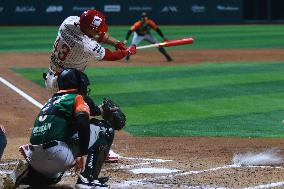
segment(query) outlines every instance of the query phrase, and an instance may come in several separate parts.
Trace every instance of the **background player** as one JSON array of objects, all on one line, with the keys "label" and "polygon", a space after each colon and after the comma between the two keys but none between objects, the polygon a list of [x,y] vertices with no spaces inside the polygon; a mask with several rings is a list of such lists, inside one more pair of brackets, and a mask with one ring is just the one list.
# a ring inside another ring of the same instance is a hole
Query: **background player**
[{"label": "background player", "polygon": [[113,140],[114,136],[114,130],[119,130],[123,128],[125,124],[125,117],[123,113],[119,113],[119,107],[107,105],[104,100],[102,105],[97,107],[104,120],[103,122],[95,119],[89,120],[89,115],[93,116],[89,106],[84,100],[88,90],[89,80],[85,74],[75,69],[67,69],[62,71],[58,78],[58,85],[60,90],[51,97],[41,110],[35,121],[30,138],[30,144],[24,145],[20,147],[20,151],[29,164],[19,164],[14,172],[4,179],[4,189],[8,189],[23,184],[34,186],[43,186],[55,184],[59,182],[64,172],[74,166],[76,172],[79,176],[75,188],[93,188],[96,186],[105,186],[106,178],[100,179],[98,177]]},{"label": "background player", "polygon": [[[146,12],[143,12],[141,15],[141,19],[133,24],[130,30],[127,32],[126,37],[124,41],[124,44],[127,44],[127,42],[133,31],[134,33],[134,35],[132,40],[131,45],[136,45],[136,46],[143,40],[147,41],[152,44],[160,42],[150,33],[151,28],[152,29],[153,29],[164,39],[162,40],[167,40],[162,32],[155,22],[153,20],[149,19]],[[167,61],[173,61],[173,60],[163,47],[160,47],[159,50],[162,54],[166,57]],[[124,59],[127,61],[129,60],[130,56],[128,56]]]},{"label": "background player", "polygon": [[[80,71],[84,71],[88,63],[90,63],[101,60],[112,61],[118,60],[136,53],[136,46],[132,46],[128,48],[121,42],[110,36],[107,32],[108,28],[106,24],[105,17],[102,13],[96,10],[86,10],[80,17],[76,16],[71,16],[65,19],[59,28],[58,34],[53,47],[51,55],[49,71],[43,75],[46,82],[47,89],[53,93],[57,91],[57,81],[56,83],[57,76],[63,68],[74,68]],[[110,51],[109,49],[102,47],[100,43],[108,44],[113,46],[117,49],[114,51]]]}]

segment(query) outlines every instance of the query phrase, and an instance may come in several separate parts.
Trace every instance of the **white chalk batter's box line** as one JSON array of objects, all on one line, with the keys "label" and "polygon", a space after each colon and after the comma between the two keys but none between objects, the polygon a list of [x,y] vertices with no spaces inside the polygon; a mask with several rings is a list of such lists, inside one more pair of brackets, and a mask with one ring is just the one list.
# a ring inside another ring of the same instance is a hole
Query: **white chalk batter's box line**
[{"label": "white chalk batter's box line", "polygon": [[[199,174],[218,170],[232,168],[238,168],[242,166],[236,165],[225,165],[225,166],[213,168],[205,170],[195,171],[184,172],[182,173],[170,174],[166,176],[160,176],[152,178],[150,179],[153,180],[176,177],[177,176],[181,176],[195,174]],[[9,82],[7,80],[0,76],[0,82],[1,82],[30,102],[39,108],[43,107],[44,106],[26,93],[18,88],[16,86]],[[250,187],[249,187],[243,189],[258,189],[276,187],[280,186],[284,186],[284,182],[277,182],[275,183],[271,183],[269,184]],[[126,182],[131,183],[136,183],[135,185],[137,186],[141,185],[143,186],[147,180],[143,179],[139,179],[141,180],[125,181]],[[150,161],[162,163],[161,162],[166,162],[169,160],[165,160],[159,161],[162,159],[145,159],[145,161]],[[249,166],[249,167],[270,168],[276,169],[277,168],[283,169],[283,167],[260,166]],[[131,160],[142,160],[144,159],[137,158],[133,158],[129,157],[129,158],[125,157],[125,159]],[[2,164],[2,166],[9,165],[15,165],[15,162],[12,162],[8,163]],[[11,169],[10,171],[0,171],[0,174],[6,174],[11,173]],[[201,188],[205,188],[204,187],[208,189],[213,188],[209,186],[201,186]],[[196,186],[187,186],[187,188],[196,188]],[[118,183],[120,184],[116,187],[122,186],[123,188],[123,183]],[[139,166],[139,163],[135,165]],[[137,185],[137,183],[140,183],[140,184]]]},{"label": "white chalk batter's box line", "polygon": [[[203,170],[195,171],[191,171],[179,173],[175,173],[164,176],[158,176],[150,178],[138,179],[134,180],[130,180],[114,184],[114,188],[125,188],[139,186],[145,186],[149,187],[154,186],[152,187],[165,186],[165,187],[170,184],[163,184],[165,185],[153,183],[155,182],[155,181],[163,179],[168,179],[173,178],[178,176],[182,176],[200,174],[226,169],[243,168],[250,168],[271,169],[284,169],[283,167],[265,166],[250,166],[230,165],[225,165],[221,167],[217,167]],[[284,186],[284,182],[274,182],[276,183],[261,184],[263,185],[254,186],[243,188],[244,189],[257,189],[270,188],[275,187]],[[177,184],[182,188],[186,188],[207,189],[232,189],[234,188],[229,188],[213,186],[206,185],[194,186],[186,186],[181,184]]]}]

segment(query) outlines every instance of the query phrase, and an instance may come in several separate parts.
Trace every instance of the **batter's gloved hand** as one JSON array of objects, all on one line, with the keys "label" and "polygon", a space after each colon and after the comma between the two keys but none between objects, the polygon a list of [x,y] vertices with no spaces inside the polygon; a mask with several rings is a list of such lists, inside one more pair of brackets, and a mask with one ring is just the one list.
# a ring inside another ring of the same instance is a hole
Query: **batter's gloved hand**
[{"label": "batter's gloved hand", "polygon": [[128,54],[128,56],[136,54],[136,45],[131,45],[131,46],[127,48]]},{"label": "batter's gloved hand", "polygon": [[119,42],[115,45],[115,49],[118,50],[126,50],[127,48],[124,43],[120,42]]},{"label": "batter's gloved hand", "polygon": [[115,104],[112,100],[105,98],[104,98],[102,106],[101,106],[103,110],[102,115],[103,119],[109,123],[114,129],[115,130],[120,130],[125,126],[126,122],[126,117],[125,115],[116,103]]}]

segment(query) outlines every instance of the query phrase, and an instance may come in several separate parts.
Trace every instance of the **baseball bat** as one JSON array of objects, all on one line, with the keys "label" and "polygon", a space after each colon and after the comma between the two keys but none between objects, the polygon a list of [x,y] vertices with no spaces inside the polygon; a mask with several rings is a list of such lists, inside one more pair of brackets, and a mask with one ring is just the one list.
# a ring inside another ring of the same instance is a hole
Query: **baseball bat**
[{"label": "baseball bat", "polygon": [[191,44],[195,41],[194,40],[193,38],[181,38],[183,39],[179,39],[169,40],[164,42],[153,44],[141,46],[137,47],[137,49],[153,48],[154,47],[166,47],[175,46],[189,44]]}]

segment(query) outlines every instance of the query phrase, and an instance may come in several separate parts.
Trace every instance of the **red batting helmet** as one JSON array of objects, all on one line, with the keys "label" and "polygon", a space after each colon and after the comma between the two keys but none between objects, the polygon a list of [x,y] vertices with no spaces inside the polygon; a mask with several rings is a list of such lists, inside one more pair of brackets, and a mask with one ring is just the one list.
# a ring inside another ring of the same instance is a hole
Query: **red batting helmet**
[{"label": "red batting helmet", "polygon": [[104,14],[99,11],[95,10],[88,10],[84,12],[83,12],[81,16],[80,17],[80,26],[81,30],[87,29],[94,30],[98,33],[102,32],[103,33],[107,32],[108,28],[105,22],[105,18]]}]

